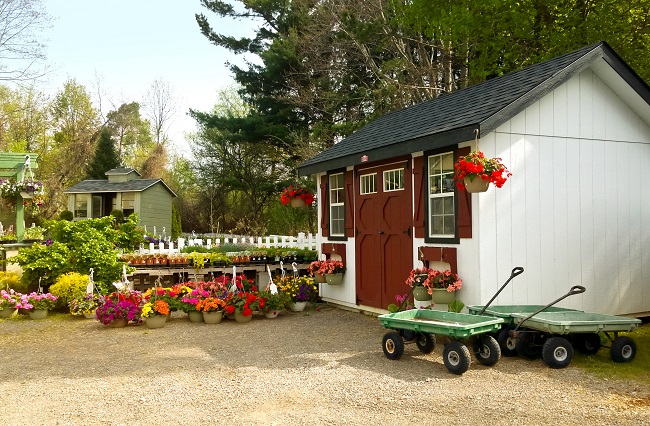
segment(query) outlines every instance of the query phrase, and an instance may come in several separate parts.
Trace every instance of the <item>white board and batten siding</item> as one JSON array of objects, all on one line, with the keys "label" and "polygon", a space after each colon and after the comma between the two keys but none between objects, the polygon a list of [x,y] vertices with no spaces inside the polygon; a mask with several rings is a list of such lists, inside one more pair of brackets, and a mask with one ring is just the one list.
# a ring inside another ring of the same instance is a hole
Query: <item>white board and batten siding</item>
[{"label": "white board and batten siding", "polygon": [[584,294],[569,297],[557,305],[588,311],[612,314],[640,314],[650,312],[650,191],[643,177],[650,160],[650,127],[613,91],[595,74],[587,68],[481,139],[480,148],[488,156],[501,157],[513,174],[501,190],[491,187],[486,193],[474,195],[473,216],[479,240],[478,277],[478,281],[466,284],[481,286],[481,302],[486,302],[507,279],[513,267],[522,266],[526,271],[514,280],[495,302],[499,304],[546,304],[566,293],[574,284],[587,287]]}]

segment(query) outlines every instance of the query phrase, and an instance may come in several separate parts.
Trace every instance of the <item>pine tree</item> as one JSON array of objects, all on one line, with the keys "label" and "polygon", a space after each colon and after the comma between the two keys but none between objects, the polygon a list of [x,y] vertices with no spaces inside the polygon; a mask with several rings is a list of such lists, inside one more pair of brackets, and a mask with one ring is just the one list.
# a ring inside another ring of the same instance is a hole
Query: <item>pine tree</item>
[{"label": "pine tree", "polygon": [[86,170],[88,179],[106,179],[105,172],[112,169],[120,166],[120,162],[116,151],[114,142],[110,132],[107,128],[103,128],[98,139],[96,150],[93,159],[88,165]]}]

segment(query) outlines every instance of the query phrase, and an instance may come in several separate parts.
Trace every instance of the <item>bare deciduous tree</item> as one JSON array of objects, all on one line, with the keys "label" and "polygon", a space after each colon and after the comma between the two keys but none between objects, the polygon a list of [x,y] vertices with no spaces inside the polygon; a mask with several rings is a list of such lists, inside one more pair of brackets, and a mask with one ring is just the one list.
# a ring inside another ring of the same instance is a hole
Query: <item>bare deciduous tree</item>
[{"label": "bare deciduous tree", "polygon": [[152,83],[145,96],[143,103],[146,117],[150,122],[154,139],[157,145],[164,144],[168,141],[167,131],[173,116],[176,112],[177,104],[173,90],[169,82],[158,79]]},{"label": "bare deciduous tree", "polygon": [[45,59],[44,48],[45,46],[39,33],[49,26],[50,19],[45,10],[42,0],[0,0],[0,80],[9,81],[26,81],[42,76],[45,72],[44,68],[39,67],[39,63]]}]

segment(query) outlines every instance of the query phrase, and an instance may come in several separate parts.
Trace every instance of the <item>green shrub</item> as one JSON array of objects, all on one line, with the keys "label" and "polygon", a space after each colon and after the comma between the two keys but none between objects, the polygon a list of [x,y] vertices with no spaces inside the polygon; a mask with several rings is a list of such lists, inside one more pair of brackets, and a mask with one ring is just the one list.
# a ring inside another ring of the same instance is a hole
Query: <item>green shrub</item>
[{"label": "green shrub", "polygon": [[72,212],[68,210],[63,210],[59,215],[59,220],[61,220],[72,221],[74,216]]},{"label": "green shrub", "polygon": [[27,293],[28,287],[22,283],[21,279],[19,274],[14,272],[8,272],[0,271],[0,289],[12,289],[15,291],[22,293]]},{"label": "green shrub", "polygon": [[56,303],[61,307],[66,307],[70,301],[74,300],[74,299],[83,297],[86,293],[86,289],[89,281],[89,276],[75,272],[69,272],[58,277],[55,283],[49,287],[49,292],[58,298]]},{"label": "green shrub", "polygon": [[124,221],[124,215],[123,211],[118,209],[115,209],[110,212],[110,216],[111,216],[115,218],[115,223],[118,225],[122,224]]}]

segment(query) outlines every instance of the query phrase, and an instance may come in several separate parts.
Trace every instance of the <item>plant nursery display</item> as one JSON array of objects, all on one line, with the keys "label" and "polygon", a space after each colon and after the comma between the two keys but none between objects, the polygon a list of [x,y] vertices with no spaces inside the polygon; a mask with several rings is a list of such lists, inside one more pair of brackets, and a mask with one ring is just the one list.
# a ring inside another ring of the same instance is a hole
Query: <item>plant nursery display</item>
[{"label": "plant nursery display", "polygon": [[142,295],[139,291],[135,291],[127,289],[111,293],[110,295],[100,297],[99,305],[96,309],[96,319],[105,325],[120,325],[132,322],[139,322],[140,318],[141,308],[143,300]]}]

